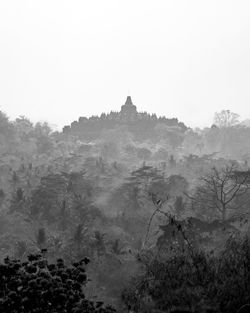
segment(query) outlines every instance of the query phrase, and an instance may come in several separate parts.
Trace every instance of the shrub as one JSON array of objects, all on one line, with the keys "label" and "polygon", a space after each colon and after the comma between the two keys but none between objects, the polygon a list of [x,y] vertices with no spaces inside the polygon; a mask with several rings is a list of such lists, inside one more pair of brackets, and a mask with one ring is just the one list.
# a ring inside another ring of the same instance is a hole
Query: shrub
[{"label": "shrub", "polygon": [[93,302],[86,299],[84,294],[83,289],[87,282],[85,267],[89,261],[88,257],[70,266],[65,265],[63,259],[59,259],[54,263],[49,263],[43,254],[29,255],[26,263],[19,260],[5,258],[3,264],[0,264],[0,312],[11,313],[63,313],[111,313],[115,311],[112,307],[104,307],[102,302]]},{"label": "shrub", "polygon": [[215,255],[212,253],[208,254],[202,251],[198,251],[190,248],[188,252],[178,252],[170,257],[163,259],[156,257],[144,263],[145,274],[134,278],[130,288],[123,293],[123,299],[127,306],[131,306],[136,312],[147,312],[149,305],[160,312],[168,312],[171,310],[185,309],[194,312],[207,312],[228,313],[237,312],[238,309],[245,304],[250,303],[250,241],[247,236],[243,237],[239,237],[230,238],[221,254]]}]

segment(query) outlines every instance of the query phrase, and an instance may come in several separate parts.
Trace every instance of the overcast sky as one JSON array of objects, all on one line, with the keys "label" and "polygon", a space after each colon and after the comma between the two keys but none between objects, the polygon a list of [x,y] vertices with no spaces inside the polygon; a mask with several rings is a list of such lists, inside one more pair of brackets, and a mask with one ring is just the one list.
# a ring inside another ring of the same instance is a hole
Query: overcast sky
[{"label": "overcast sky", "polygon": [[46,120],[61,127],[83,116],[97,115],[113,110],[118,111],[129,93],[139,111],[146,111],[169,117],[176,117],[190,126],[203,126],[210,125],[215,111],[226,109],[239,113],[243,119],[250,118],[250,1],[210,0],[122,0],[29,0],[0,0],[0,109],[13,119],[20,115],[25,115],[33,121]]}]

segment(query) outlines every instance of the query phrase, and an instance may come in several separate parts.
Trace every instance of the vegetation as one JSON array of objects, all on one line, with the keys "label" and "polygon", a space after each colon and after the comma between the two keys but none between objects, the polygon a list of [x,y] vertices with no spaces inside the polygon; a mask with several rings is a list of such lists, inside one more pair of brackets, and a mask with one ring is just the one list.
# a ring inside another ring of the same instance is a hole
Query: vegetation
[{"label": "vegetation", "polygon": [[249,243],[249,237],[237,237],[228,239],[225,247],[218,256],[211,252],[207,253],[189,248],[185,252],[177,250],[170,256],[165,258],[153,257],[147,256],[142,262],[145,269],[143,275],[134,278],[130,288],[124,291],[123,296],[124,301],[136,312],[178,312],[207,312],[237,312],[239,308],[250,301],[249,294],[250,283],[249,276],[249,266],[250,262],[249,257],[250,248]]},{"label": "vegetation", "polygon": [[[60,132],[53,132],[46,123],[33,125],[25,116],[11,122],[5,114],[0,115],[0,258],[6,261],[1,265],[2,279],[0,303],[3,312],[15,312],[17,304],[26,312],[64,312],[88,312],[110,312],[111,308],[103,306],[100,302],[111,305],[119,312],[167,312],[182,310],[197,312],[236,312],[240,307],[249,302],[249,215],[250,191],[248,140],[250,136],[250,129],[246,121],[241,123],[237,115],[229,111],[217,113],[212,128],[190,129],[176,119],[168,119],[138,112],[128,98],[129,110],[123,106],[121,112],[113,112],[99,117],[81,118]],[[42,295],[47,294],[42,283],[44,278],[58,296],[57,300],[44,301]],[[73,280],[67,287],[64,273],[82,272],[80,285],[74,277],[66,279]],[[71,266],[86,258],[91,260],[88,266]],[[69,303],[69,293],[77,294],[75,301]],[[47,249],[46,254],[39,255],[42,249]],[[30,302],[31,296],[35,299],[33,307]],[[37,295],[32,291],[36,283]],[[76,283],[76,290],[69,289]],[[29,268],[33,269],[35,273],[29,273]],[[26,300],[24,305],[20,296]],[[84,302],[85,308],[79,308]]]},{"label": "vegetation", "polygon": [[57,313],[62,312],[88,312],[111,313],[116,311],[110,307],[103,308],[103,302],[94,302],[86,299],[83,291],[83,287],[87,282],[85,267],[89,262],[88,257],[82,260],[74,263],[71,267],[67,267],[64,263],[63,259],[57,259],[56,263],[49,263],[44,256],[47,250],[42,250],[43,254],[29,255],[27,261],[23,262],[19,260],[11,260],[5,257],[4,264],[0,265],[1,276],[0,293],[0,311],[8,313],[21,313],[42,312],[40,313],[53,312]]}]

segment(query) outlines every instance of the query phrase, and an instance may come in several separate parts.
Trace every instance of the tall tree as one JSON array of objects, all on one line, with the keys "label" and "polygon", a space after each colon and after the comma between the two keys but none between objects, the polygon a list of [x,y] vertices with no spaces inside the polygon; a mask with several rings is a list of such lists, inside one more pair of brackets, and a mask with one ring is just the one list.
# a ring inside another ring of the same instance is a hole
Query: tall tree
[{"label": "tall tree", "polygon": [[230,127],[235,125],[238,124],[239,120],[239,115],[236,113],[234,113],[229,110],[222,110],[220,113],[216,112],[214,118],[214,124],[219,127],[221,128]]},{"label": "tall tree", "polygon": [[223,221],[228,217],[229,212],[233,210],[234,212],[242,208],[250,201],[250,197],[247,196],[249,192],[250,188],[250,172],[244,172],[238,171],[237,165],[233,163],[220,169],[212,168],[210,172],[200,178],[201,185],[197,187],[194,195],[190,197],[193,201],[193,205],[200,209],[201,207],[209,212],[209,215],[215,217],[214,215],[217,213]]}]

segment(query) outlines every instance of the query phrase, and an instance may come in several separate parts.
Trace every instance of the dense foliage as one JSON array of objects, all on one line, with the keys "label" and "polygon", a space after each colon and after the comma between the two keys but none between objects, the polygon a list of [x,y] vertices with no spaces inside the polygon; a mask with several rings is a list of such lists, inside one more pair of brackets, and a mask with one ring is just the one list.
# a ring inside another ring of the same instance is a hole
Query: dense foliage
[{"label": "dense foliage", "polygon": [[162,312],[168,312],[168,310],[186,310],[192,312],[213,312],[224,313],[237,312],[240,307],[250,302],[250,241],[249,237],[235,237],[228,240],[225,248],[217,256],[214,252],[207,253],[189,247],[185,252],[177,250],[166,258],[151,256],[141,260],[145,268],[144,274],[133,279],[130,289],[124,291],[123,296],[124,301],[136,312],[147,312],[155,310]]},{"label": "dense foliage", "polygon": [[[16,268],[12,275],[31,275],[45,271],[37,268],[36,273],[27,274],[25,261],[28,255],[33,255],[42,249],[48,249],[47,259],[31,260],[27,264],[37,262],[49,265],[57,265],[57,259],[62,258],[66,264],[77,263],[86,256],[92,260],[86,270],[90,279],[84,288],[84,293],[90,304],[99,300],[114,307],[121,312],[131,309],[144,312],[155,310],[162,312],[183,307],[188,310],[207,305],[221,313],[236,310],[247,300],[248,281],[242,273],[247,274],[247,240],[250,197],[248,160],[250,151],[246,143],[250,138],[249,125],[238,122],[238,117],[229,111],[218,113],[211,128],[190,130],[176,119],[159,118],[145,113],[138,113],[130,102],[131,114],[122,106],[122,112],[103,114],[99,117],[81,118],[62,132],[53,132],[46,123],[33,124],[23,116],[11,122],[5,114],[0,115],[0,258],[10,257],[2,268]],[[238,285],[237,298],[224,305],[230,294],[228,287],[231,283],[233,291]],[[244,282],[239,282],[234,271],[241,269],[239,276]],[[225,275],[226,270],[230,270],[231,274]],[[40,303],[34,310],[40,310]],[[136,278],[131,285],[131,277]],[[14,305],[15,300],[8,300]],[[213,291],[217,296],[212,297]]]},{"label": "dense foliage", "polygon": [[40,253],[35,255],[29,255],[27,261],[21,262],[20,260],[5,258],[4,263],[0,265],[0,273],[1,277],[0,286],[0,308],[1,312],[12,313],[50,313],[61,313],[65,312],[70,313],[84,312],[93,313],[111,313],[116,311],[110,307],[103,307],[103,302],[95,302],[87,300],[84,294],[83,289],[87,282],[85,267],[88,263],[90,259],[86,258],[78,262],[76,262],[71,266],[65,266],[63,259],[58,259],[56,263],[49,263],[47,259]]}]

